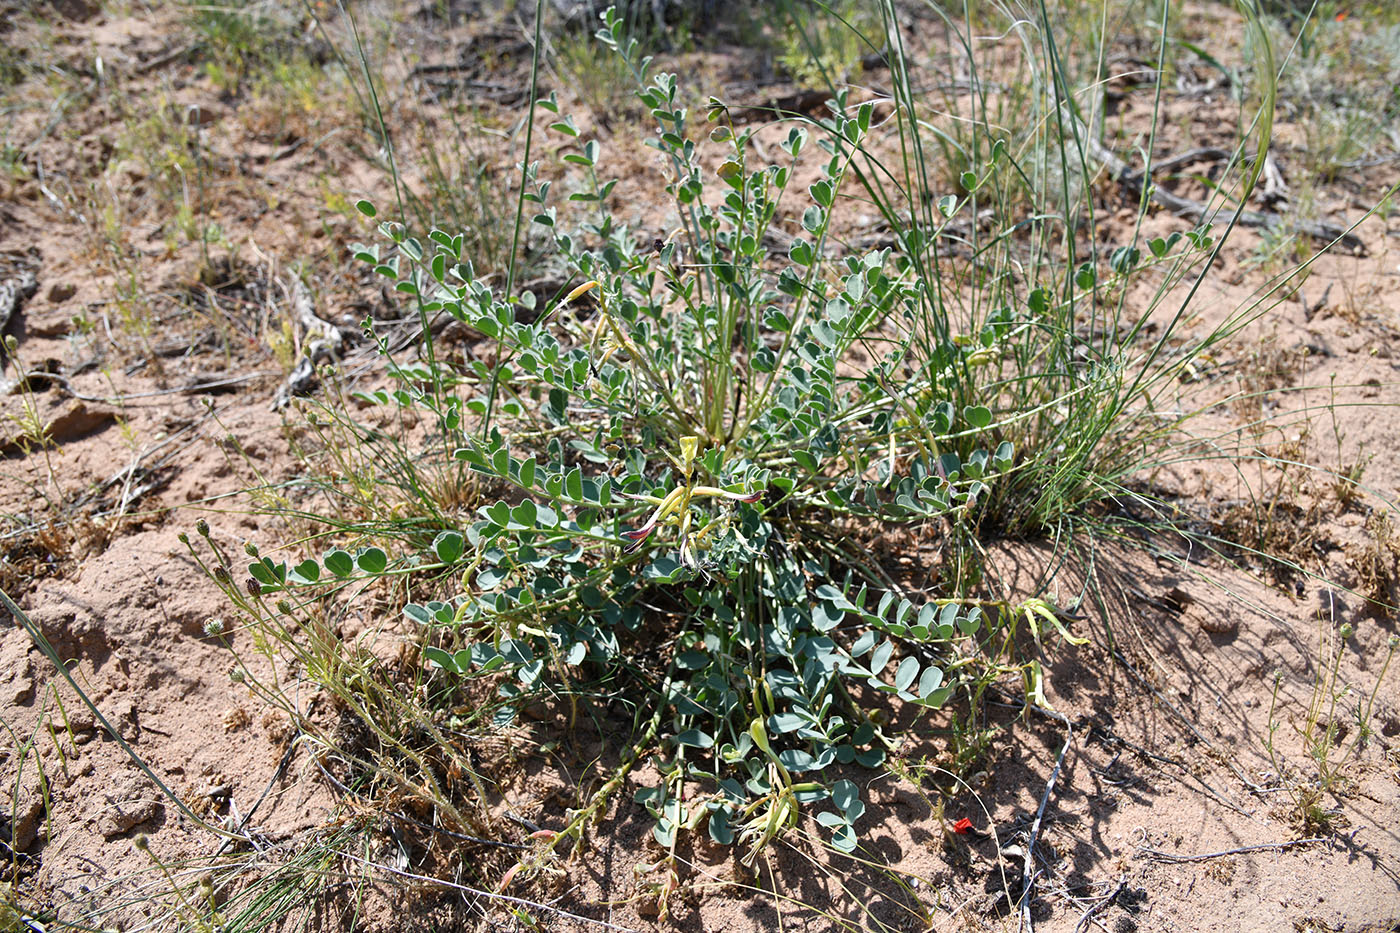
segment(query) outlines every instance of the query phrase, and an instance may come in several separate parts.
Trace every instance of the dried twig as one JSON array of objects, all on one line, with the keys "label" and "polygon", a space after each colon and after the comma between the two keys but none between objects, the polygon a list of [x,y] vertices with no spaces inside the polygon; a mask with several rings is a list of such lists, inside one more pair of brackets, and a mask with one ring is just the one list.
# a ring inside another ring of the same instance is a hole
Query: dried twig
[{"label": "dried twig", "polygon": [[1032,933],[1033,925],[1030,908],[1033,897],[1036,874],[1034,870],[1035,862],[1035,849],[1042,826],[1043,817],[1061,770],[1065,756],[1074,740],[1073,728],[1068,718],[1061,714],[1039,707],[1033,707],[1044,714],[1061,722],[1066,728],[1067,736],[1048,780],[1029,834],[1023,870],[1023,882],[1021,894],[1021,919],[1025,930]]},{"label": "dried twig", "polygon": [[1256,194],[1259,201],[1267,206],[1271,206],[1287,202],[1289,195],[1288,188],[1276,161],[1271,153],[1266,153],[1262,173],[1263,182]]},{"label": "dried twig", "polygon": [[[1367,252],[1364,242],[1347,228],[1327,222],[1287,216],[1268,211],[1240,211],[1237,222],[1242,226],[1295,231],[1330,244],[1340,244],[1355,255],[1364,256]],[[1198,223],[1206,224],[1227,223],[1236,215],[1228,205],[1213,206],[1168,192],[1157,186],[1150,186],[1150,198],[1172,212]],[[1144,173],[1134,169],[1096,140],[1089,138],[1089,155],[1102,164],[1116,181],[1134,195],[1141,195]],[[1205,158],[1200,152],[1194,158]],[[1173,157],[1166,162],[1176,161],[1178,157]]]},{"label": "dried twig", "polygon": [[176,46],[172,49],[148,61],[138,64],[134,70],[136,74],[147,74],[188,55],[198,50],[198,45],[193,43]]},{"label": "dried twig", "polygon": [[64,395],[81,400],[99,403],[119,405],[134,399],[153,398],[177,394],[198,394],[211,389],[225,388],[274,375],[272,371],[257,371],[239,376],[203,382],[192,382],[182,386],[136,393],[123,393],[107,396],[91,395],[79,392],[73,388],[68,377],[55,373],[33,373],[25,374],[25,379],[40,376],[59,388]]},{"label": "dried twig", "polygon": [[804,89],[791,94],[772,98],[760,104],[732,108],[728,114],[735,123],[744,123],[759,120],[777,119],[790,116],[811,114],[833,97],[832,91],[821,89]]},{"label": "dried twig", "polygon": [[507,103],[522,97],[521,88],[492,82],[465,79],[448,76],[423,75],[419,80],[432,89],[432,93],[423,98],[425,103],[434,102],[445,93],[449,94],[470,92],[476,97],[490,100],[501,103]]},{"label": "dried twig", "polygon": [[[296,741],[288,743],[277,767],[263,791],[246,814],[237,817],[237,823],[231,832],[235,834],[224,838],[212,857],[217,858],[225,852],[234,839],[240,836],[252,842],[251,836],[246,835],[245,831],[254,815],[278,781],[282,778],[290,764],[297,745]],[[230,795],[231,806],[233,801]]]},{"label": "dried twig", "polygon": [[1093,916],[1098,912],[1116,899],[1127,883],[1125,878],[1119,880],[1116,886],[1109,894],[1096,900],[1081,916],[1074,928],[1073,933],[1077,933],[1091,922],[1097,923]]},{"label": "dried twig", "polygon": [[553,905],[488,891],[447,880],[409,872],[363,858],[348,852],[339,852],[342,857],[363,865],[368,868],[381,871],[404,878],[447,888],[487,899],[550,912],[561,917],[623,933],[637,933],[633,930],[609,922],[569,912]]},{"label": "dried twig", "polygon": [[1229,150],[1211,147],[1200,147],[1187,150],[1170,157],[1154,160],[1151,167],[1154,177],[1160,173],[1173,171],[1181,167],[1198,162],[1211,162],[1228,160],[1232,154]]},{"label": "dried twig", "polygon": [[1204,861],[1221,857],[1258,851],[1275,851],[1293,847],[1326,841],[1325,837],[1314,837],[1304,839],[1246,846],[1217,852],[1191,855],[1178,855],[1162,851],[1149,846],[1142,845],[1136,846],[1136,851],[1145,857],[1163,861],[1182,863]]},{"label": "dried twig", "polygon": [[1305,305],[1305,320],[1311,322],[1315,315],[1323,309],[1327,304],[1334,282],[1328,282],[1321,297],[1316,301]]}]

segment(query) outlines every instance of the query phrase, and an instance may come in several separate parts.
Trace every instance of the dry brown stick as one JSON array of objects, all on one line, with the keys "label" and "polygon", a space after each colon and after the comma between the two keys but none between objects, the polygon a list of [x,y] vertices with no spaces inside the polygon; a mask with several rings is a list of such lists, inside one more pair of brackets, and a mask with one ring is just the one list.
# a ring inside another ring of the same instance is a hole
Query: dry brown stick
[{"label": "dry brown stick", "polygon": [[1266,153],[1264,160],[1262,176],[1264,181],[1257,193],[1258,200],[1266,206],[1271,206],[1278,203],[1288,201],[1288,188],[1276,161],[1271,153]]},{"label": "dry brown stick", "polygon": [[1266,850],[1279,850],[1292,847],[1326,841],[1325,837],[1313,837],[1311,838],[1247,846],[1210,853],[1183,856],[1165,852],[1148,846],[1136,846],[1137,851],[1150,858],[1165,861],[1182,863],[1203,861],[1226,856]]},{"label": "dry brown stick", "polygon": [[[1215,147],[1197,147],[1153,162],[1150,168],[1154,177],[1197,162],[1218,162],[1230,160],[1235,155],[1231,151]],[[1255,192],[1257,199],[1267,207],[1287,199],[1287,189],[1276,161],[1271,153],[1266,153],[1262,174],[1262,182]],[[1140,179],[1143,173],[1134,169],[1133,174]],[[1246,155],[1246,160],[1253,157]]]},{"label": "dry brown stick", "polygon": [[199,45],[193,44],[180,45],[171,50],[157,56],[149,61],[138,64],[134,70],[136,74],[146,74],[173,62],[195,51]]},{"label": "dry brown stick", "polygon": [[[1238,216],[1238,223],[1243,226],[1296,231],[1331,244],[1339,243],[1355,255],[1362,256],[1368,254],[1363,241],[1344,227],[1326,222],[1286,216],[1266,211],[1241,211]],[[1234,211],[1224,205],[1212,207],[1202,202],[1176,195],[1157,186],[1151,186],[1149,195],[1152,200],[1178,215],[1202,224],[1227,223],[1234,217]],[[1127,163],[1092,138],[1089,142],[1089,154],[1106,168],[1112,177],[1132,193],[1140,194],[1143,182],[1142,173],[1129,167]]]},{"label": "dry brown stick", "polygon": [[[1170,157],[1159,160],[1154,160],[1151,167],[1154,176],[1160,172],[1168,172],[1183,166],[1198,162],[1213,162],[1227,160],[1231,157],[1232,153],[1227,150],[1211,147],[1199,147],[1182,152]],[[1141,172],[1133,172],[1140,177]]]},{"label": "dry brown stick", "polygon": [[292,277],[290,286],[284,286],[292,305],[292,314],[294,322],[302,328],[309,340],[304,352],[313,355],[319,342],[334,347],[341,343],[341,335],[336,327],[316,315],[313,299],[305,284],[297,277]]},{"label": "dry brown stick", "polygon": [[1077,933],[1091,922],[1098,923],[1094,919],[1094,915],[1117,898],[1119,894],[1126,886],[1126,878],[1121,878],[1114,889],[1107,895],[1096,900],[1081,916],[1074,928],[1073,933]]},{"label": "dry brown stick", "polygon": [[1067,730],[1066,738],[1047,783],[1030,831],[1023,868],[1023,884],[1021,894],[1021,914],[1022,922],[1027,933],[1033,933],[1033,923],[1031,913],[1031,903],[1033,899],[1036,874],[1034,870],[1035,858],[1035,848],[1039,838],[1044,814],[1060,773],[1066,755],[1074,740],[1073,727],[1068,718],[1062,714],[1037,706],[1032,708],[1061,722]]},{"label": "dry brown stick", "polygon": [[68,378],[58,374],[42,373],[43,377],[58,386],[65,395],[81,400],[100,403],[121,405],[130,400],[160,397],[176,394],[195,394],[210,389],[227,387],[274,375],[273,371],[256,371],[244,375],[204,382],[195,382],[172,388],[136,393],[125,393],[109,396],[99,396],[84,394],[73,389]]},{"label": "dry brown stick", "polygon": [[[297,745],[293,740],[284,751],[277,767],[262,793],[245,815],[237,816],[234,806],[237,822],[230,835],[224,838],[212,858],[220,857],[236,838],[242,837],[252,842],[251,835],[245,835],[245,831],[256,812],[278,781],[282,778],[290,764]],[[230,794],[230,803],[233,807],[233,799]]]},{"label": "dry brown stick", "polygon": [[623,933],[637,933],[627,927],[569,912],[551,904],[534,901],[472,887],[448,880],[415,873],[366,859],[349,852],[337,852],[342,857],[370,868],[400,877],[450,889],[473,895],[489,901],[497,901],[538,910],[549,911],[561,917]]},{"label": "dry brown stick", "polygon": [[809,114],[823,105],[834,96],[829,90],[805,89],[780,97],[773,97],[760,104],[736,107],[730,110],[729,116],[734,122],[739,123]]}]

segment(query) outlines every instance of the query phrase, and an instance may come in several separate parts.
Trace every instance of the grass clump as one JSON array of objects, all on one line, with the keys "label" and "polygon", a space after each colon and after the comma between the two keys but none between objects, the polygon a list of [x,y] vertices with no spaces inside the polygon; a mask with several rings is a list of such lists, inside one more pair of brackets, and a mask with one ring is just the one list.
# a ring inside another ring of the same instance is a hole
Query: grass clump
[{"label": "grass clump", "polygon": [[772,26],[776,39],[775,62],[783,73],[801,87],[848,87],[860,82],[864,57],[879,53],[883,41],[871,41],[870,36],[882,36],[884,23],[879,5],[846,1],[820,5],[785,0],[774,5],[778,21]]},{"label": "grass clump", "polygon": [[1400,637],[1390,636],[1371,690],[1341,679],[1341,662],[1357,630],[1350,622],[1335,627],[1319,614],[1317,657],[1320,661],[1301,724],[1295,724],[1305,764],[1295,765],[1275,740],[1282,723],[1277,717],[1281,673],[1275,673],[1266,738],[1263,745],[1291,803],[1290,816],[1304,835],[1323,835],[1341,827],[1343,819],[1341,809],[1328,806],[1329,798],[1338,799],[1350,790],[1351,764],[1373,734],[1372,719],[1379,690],[1400,643]]},{"label": "grass clump", "polygon": [[232,0],[221,4],[189,3],[189,24],[202,55],[204,71],[215,86],[235,96],[241,93],[250,76],[267,76],[278,82],[306,61],[308,51],[304,42],[305,22],[296,7],[265,3],[258,0]]}]

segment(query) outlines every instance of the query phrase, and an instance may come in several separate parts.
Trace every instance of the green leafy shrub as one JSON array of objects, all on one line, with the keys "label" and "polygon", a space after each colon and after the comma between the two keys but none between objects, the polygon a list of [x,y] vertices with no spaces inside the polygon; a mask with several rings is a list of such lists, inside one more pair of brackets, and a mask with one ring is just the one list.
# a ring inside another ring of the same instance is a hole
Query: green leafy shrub
[{"label": "green leafy shrub", "polygon": [[[1091,178],[1068,167],[1087,130],[1063,99],[1058,66],[1027,97],[1045,110],[1037,131],[1008,142],[982,121],[958,143],[956,187],[939,191],[948,166],[933,166],[901,49],[895,48],[897,154],[872,135],[876,107],[836,93],[828,117],[790,125],[777,160],[755,164],[751,133],[712,97],[701,120],[684,105],[674,75],[655,74],[610,11],[597,37],[618,55],[657,127],[649,143],[669,166],[670,236],[642,236],[617,219],[601,141],[584,137],[551,94],[531,106],[549,113],[570,173],[551,183],[526,156],[522,197],[570,270],[575,288],[550,300],[498,291],[475,267],[463,233],[380,222],[381,240],[352,251],[419,307],[422,340],[410,359],[368,321],[392,382],[357,401],[416,431],[414,452],[335,405],[318,409],[312,426],[334,425],[332,449],[372,449],[412,514],[387,506],[374,474],[347,468],[334,490],[371,518],[323,517],[331,533],[356,539],[291,565],[256,555],[244,586],[225,555],[212,570],[254,628],[297,643],[294,653],[379,737],[363,767],[394,772],[379,783],[430,802],[453,832],[477,832],[476,819],[438,774],[473,770],[441,735],[440,715],[488,684],[497,697],[473,721],[505,723],[542,696],[567,700],[571,722],[598,697],[623,698],[636,709],[634,737],[611,776],[525,864],[538,869],[564,839],[577,843],[641,759],[655,749],[661,782],[639,792],[662,846],[703,825],[716,842],[746,846],[750,860],[808,809],[842,851],[856,848],[862,807],[846,769],[879,766],[899,742],[883,728],[885,706],[976,709],[994,679],[1020,677],[1028,703],[1044,704],[1041,657],[1047,632],[1076,643],[1055,606],[1038,597],[1013,604],[980,586],[987,535],[1053,532],[1123,492],[1129,476],[1164,453],[1181,418],[1157,407],[1189,359],[1260,313],[1254,304],[1184,351],[1168,345],[1220,241],[1200,229],[1099,249],[1078,238]],[[326,598],[389,580],[422,640],[421,664],[406,695],[332,640],[309,639]],[[939,538],[943,560],[919,577],[882,559],[870,542],[902,528]],[[832,230],[855,196],[878,208],[894,245],[844,252]],[[438,351],[430,322],[442,314],[481,338],[472,355],[454,362]],[[1155,297],[1138,313],[1124,311],[1129,287],[1149,269],[1157,277]],[[1144,343],[1146,321],[1176,289],[1187,293],[1169,323]],[[968,246],[971,262],[948,259],[950,242]],[[1009,204],[1036,208],[1020,220]]]},{"label": "green leafy shrub", "polygon": [[[228,587],[247,612],[262,614],[261,598],[285,590],[309,594],[396,572],[460,577],[463,589],[404,609],[428,640],[422,657],[438,683],[492,676],[498,683],[500,720],[545,688],[570,692],[584,682],[645,684],[649,723],[638,748],[664,738],[663,783],[640,797],[657,818],[656,839],[669,845],[678,829],[706,824],[716,842],[742,840],[754,853],[819,800],[835,846],[853,849],[861,806],[841,767],[879,765],[895,742],[870,714],[880,695],[935,709],[960,690],[971,698],[1004,672],[1023,673],[1029,697],[1040,696],[1040,663],[1016,655],[1017,626],[1063,628],[1052,607],[1038,599],[1017,607],[954,590],[918,600],[865,547],[873,533],[934,523],[971,527],[985,498],[1015,462],[1012,444],[995,440],[992,410],[971,400],[954,372],[976,369],[996,352],[1013,322],[997,318],[964,339],[918,314],[929,283],[894,249],[833,256],[829,228],[853,159],[869,132],[873,106],[838,103],[829,122],[788,133],[781,164],[750,165],[749,131],[735,127],[718,100],[709,106],[710,140],[724,149],[717,171],[705,167],[697,131],[672,75],[653,75],[609,15],[601,33],[643,85],[638,97],[658,123],[652,144],[672,166],[669,186],[681,231],[671,242],[640,241],[609,209],[617,182],[600,178],[601,147],[560,114],[551,129],[577,144],[564,155],[585,181],[565,202],[585,217],[570,227],[553,188],[530,169],[528,199],[581,284],[561,300],[539,307],[530,295],[498,296],[462,253],[462,237],[435,229],[422,241],[392,221],[379,225],[387,242],[353,249],[428,315],[446,313],[492,341],[493,351],[455,368],[425,345],[417,363],[397,363],[386,338],[376,334],[397,387],[361,394],[361,403],[412,412],[431,421],[434,443],[474,472],[484,497],[473,513],[443,526],[393,563],[382,549],[336,550],[291,566],[258,557],[247,593]],[[801,197],[800,233],[774,263],[767,243],[783,201]],[[656,646],[665,665],[660,683],[628,661],[640,646]],[[794,170],[809,156],[821,164],[806,192],[793,191]],[[582,836],[578,818],[560,838]],[[682,789],[698,780],[701,798]]]}]

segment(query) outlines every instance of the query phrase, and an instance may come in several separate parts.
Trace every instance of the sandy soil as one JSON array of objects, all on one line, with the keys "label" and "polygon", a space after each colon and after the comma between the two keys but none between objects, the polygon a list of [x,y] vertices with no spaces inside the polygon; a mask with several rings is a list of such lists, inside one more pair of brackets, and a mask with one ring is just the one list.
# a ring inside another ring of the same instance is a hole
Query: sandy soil
[{"label": "sandy soil", "polygon": [[[1300,462],[1295,472],[1194,459],[1145,478],[1193,507],[1224,536],[1253,528],[1260,549],[1285,551],[1301,570],[1280,574],[1233,550],[1238,566],[1173,539],[1093,555],[1110,600],[1085,609],[1094,643],[1055,654],[1048,697],[1065,719],[1018,711],[1009,691],[988,713],[1002,731],[975,772],[957,786],[931,765],[946,748],[945,721],[924,717],[906,722],[908,774],[851,772],[870,795],[862,859],[832,855],[799,836],[747,873],[728,850],[688,841],[679,851],[683,872],[667,923],[684,930],[999,929],[1014,927],[1028,840],[1037,815],[1035,929],[1050,931],[1400,930],[1400,662],[1378,677],[1398,620],[1371,599],[1398,602],[1400,532],[1381,503],[1400,496],[1400,217],[1373,217],[1356,230],[1365,255],[1331,255],[1246,333],[1203,360],[1193,398],[1219,401],[1242,389],[1270,392],[1252,401],[1213,404],[1200,423],[1237,443]],[[28,40],[46,43],[89,96],[54,132],[32,108],[19,114],[15,136],[47,172],[0,187],[0,282],[32,272],[36,285],[12,324],[22,368],[52,373],[0,397],[1,584],[35,621],[121,738],[197,816],[247,830],[270,859],[354,813],[293,746],[285,715],[266,709],[230,676],[229,649],[204,631],[228,609],[177,536],[203,517],[226,548],[279,536],[244,490],[293,475],[287,416],[270,408],[288,367],[276,344],[291,304],[292,264],[305,263],[318,314],[344,330],[346,372],[373,358],[354,338],[359,317],[397,313],[377,286],[346,274],[341,249],[362,230],[327,199],[373,193],[384,182],[352,117],[323,107],[276,119],[249,98],[222,96],[187,54],[174,12],[87,10],[82,3],[54,3],[44,25],[19,24]],[[0,893],[32,914],[136,926],[161,880],[135,838],[178,871],[217,851],[220,842],[171,805],[17,627],[0,633],[0,705],[9,740],[0,744],[0,778],[8,786]],[[546,930],[596,929],[596,919],[637,931],[659,925],[646,868],[661,857],[631,787],[615,801],[581,861],[527,893],[589,921],[541,912]],[[132,115],[155,101],[179,111],[223,192],[211,204],[224,233],[211,262],[194,242],[167,249],[157,180],[120,142]],[[1320,802],[1334,816],[1319,837],[1295,820],[1291,786],[1311,772],[1301,741],[1315,687],[1327,679],[1332,633],[1345,623],[1356,632],[1340,651],[1336,679],[1355,688],[1330,714],[1345,746],[1356,736],[1352,711],[1374,693],[1370,739],[1351,757],[1338,753],[1338,790]],[[616,735],[578,734],[567,751],[494,770],[499,811],[558,828],[590,760],[617,754]],[[507,919],[504,906],[388,885],[377,899],[316,914],[318,928],[451,928]],[[1258,231],[1238,231],[1197,299],[1198,327],[1209,327],[1265,281]],[[1169,96],[1159,155],[1209,142],[1218,100]],[[1318,215],[1346,224],[1384,189],[1392,164],[1322,190]],[[434,852],[486,887],[509,861],[470,845]],[[559,739],[560,721],[548,712],[500,739],[521,749]],[[122,261],[112,261],[95,212],[125,204]],[[16,439],[29,404],[50,428],[53,447],[26,450]],[[1049,548],[1005,545],[1003,562],[1029,580]],[[1353,467],[1370,494],[1352,497],[1320,471]],[[1072,603],[1083,566],[1058,577],[1056,597]],[[150,194],[103,202],[103,191],[144,187]],[[1124,121],[1151,102],[1139,91],[1126,97]],[[1294,155],[1284,120],[1279,160],[1286,174]],[[1150,219],[1165,232],[1185,225],[1164,213]],[[641,152],[622,177],[647,177]],[[143,304],[128,290],[134,268]]]}]

